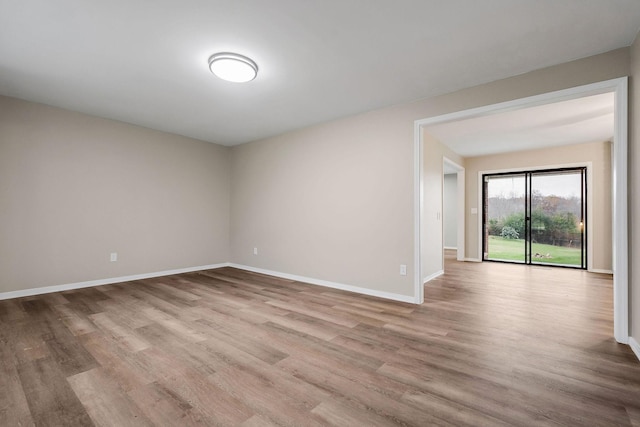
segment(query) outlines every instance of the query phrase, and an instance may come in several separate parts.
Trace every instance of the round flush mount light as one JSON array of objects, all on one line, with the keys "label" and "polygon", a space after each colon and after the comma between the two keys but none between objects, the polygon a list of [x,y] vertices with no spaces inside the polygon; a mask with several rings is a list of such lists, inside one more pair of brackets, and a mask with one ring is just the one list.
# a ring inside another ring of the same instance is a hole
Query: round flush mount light
[{"label": "round flush mount light", "polygon": [[239,54],[227,52],[213,54],[209,59],[209,67],[212,73],[223,80],[240,83],[252,81],[257,76],[258,68],[257,64],[249,58]]}]

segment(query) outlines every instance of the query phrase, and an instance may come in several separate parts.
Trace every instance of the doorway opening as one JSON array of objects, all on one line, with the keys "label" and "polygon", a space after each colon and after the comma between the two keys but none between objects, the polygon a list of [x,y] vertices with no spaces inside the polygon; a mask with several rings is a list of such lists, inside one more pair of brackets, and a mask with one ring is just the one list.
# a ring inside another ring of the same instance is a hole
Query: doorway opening
[{"label": "doorway opening", "polygon": [[587,269],[587,170],[585,166],[576,168],[554,169],[488,174],[483,175],[482,229],[483,261],[505,262]]},{"label": "doorway opening", "polygon": [[[423,252],[434,243],[423,240],[423,230],[427,226],[423,223],[424,197],[424,129],[433,125],[458,121],[464,119],[482,117],[501,112],[506,112],[607,93],[614,94],[614,134],[612,142],[612,212],[613,278],[614,336],[617,341],[625,344],[629,342],[629,312],[628,307],[629,285],[628,256],[628,215],[627,208],[628,178],[627,169],[628,133],[628,77],[614,79],[486,106],[423,118],[414,122],[414,302],[421,305],[424,301],[424,287],[422,265]],[[480,219],[476,207],[468,206],[469,216],[466,220],[467,227]],[[473,251],[473,245],[468,244],[466,250]],[[481,250],[481,243],[476,246]]]}]

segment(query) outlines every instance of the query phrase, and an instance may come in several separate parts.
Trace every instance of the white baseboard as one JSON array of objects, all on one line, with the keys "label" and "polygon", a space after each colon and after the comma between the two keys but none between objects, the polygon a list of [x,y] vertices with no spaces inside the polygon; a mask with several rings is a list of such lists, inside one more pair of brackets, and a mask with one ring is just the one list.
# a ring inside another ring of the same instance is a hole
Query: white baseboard
[{"label": "white baseboard", "polygon": [[71,290],[123,282],[164,276],[197,271],[212,269],[229,266],[229,263],[223,263],[219,264],[215,264],[202,266],[192,267],[149,273],[111,278],[58,285],[0,293],[0,300],[10,299],[43,294]]},{"label": "white baseboard", "polygon": [[614,274],[612,270],[596,269],[590,269],[587,271],[593,273],[610,274]]},{"label": "white baseboard", "polygon": [[98,286],[164,276],[219,268],[224,267],[232,267],[244,270],[322,286],[392,300],[410,303],[415,303],[414,297],[380,291],[307,277],[289,274],[242,265],[227,262],[222,263],[141,274],[80,282],[14,291],[0,293],[0,300],[10,299],[44,294]]},{"label": "white baseboard", "polygon": [[391,300],[415,304],[415,300],[413,296],[408,296],[404,295],[373,290],[365,288],[308,277],[301,276],[269,270],[238,264],[230,263],[230,267],[236,268],[252,272],[259,273],[282,278],[321,286],[372,296]]},{"label": "white baseboard", "polygon": [[633,337],[629,337],[629,344],[631,348],[635,354],[639,361],[640,361],[640,345]]},{"label": "white baseboard", "polygon": [[444,246],[444,249],[447,250],[457,250],[457,247],[452,247]]},{"label": "white baseboard", "polygon": [[465,258],[464,261],[467,262],[474,262],[478,263],[482,262],[482,260],[478,258]]},{"label": "white baseboard", "polygon": [[423,279],[423,284],[428,282],[444,274],[444,270],[440,270],[440,271],[434,273],[428,276]]}]

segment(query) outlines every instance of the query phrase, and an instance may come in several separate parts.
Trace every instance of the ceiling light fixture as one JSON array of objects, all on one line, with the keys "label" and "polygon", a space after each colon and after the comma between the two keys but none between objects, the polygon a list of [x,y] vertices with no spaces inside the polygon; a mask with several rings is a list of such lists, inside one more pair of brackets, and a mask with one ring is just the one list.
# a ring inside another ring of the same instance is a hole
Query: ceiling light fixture
[{"label": "ceiling light fixture", "polygon": [[242,83],[251,81],[257,76],[258,68],[257,64],[249,58],[239,54],[226,52],[218,53],[211,56],[208,61],[211,72],[218,77],[226,81]]}]

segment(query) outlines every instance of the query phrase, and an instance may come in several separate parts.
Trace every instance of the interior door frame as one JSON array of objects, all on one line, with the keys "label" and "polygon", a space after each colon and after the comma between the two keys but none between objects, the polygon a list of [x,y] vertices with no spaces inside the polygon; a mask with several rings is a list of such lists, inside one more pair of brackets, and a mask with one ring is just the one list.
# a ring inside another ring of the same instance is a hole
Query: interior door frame
[{"label": "interior door frame", "polygon": [[[466,240],[465,235],[466,231],[465,222],[465,168],[452,160],[445,156],[443,159],[443,171],[445,166],[445,165],[456,171],[456,215],[457,237],[457,254],[456,256],[458,261],[465,261],[465,242]],[[444,238],[444,220],[442,221],[443,229],[443,240]],[[443,252],[443,271],[444,269],[444,250]],[[443,196],[444,194],[444,179],[443,181]],[[442,211],[444,214],[444,209]]]},{"label": "interior door frame", "polygon": [[[527,168],[517,168],[506,170],[483,172],[479,177],[479,206],[482,207],[478,226],[480,249],[480,257],[482,262],[497,262],[565,268],[571,268],[592,271],[592,263],[593,245],[590,238],[592,231],[591,219],[592,211],[592,205],[589,201],[592,196],[592,183],[591,179],[592,169],[592,162],[586,162],[568,165],[549,165]],[[486,226],[485,207],[486,198],[484,185],[486,176],[525,175],[525,217],[531,215],[531,195],[532,189],[530,185],[532,176],[537,173],[560,172],[575,172],[584,170],[584,187],[581,192],[582,202],[582,219],[587,227],[583,228],[581,263],[580,267],[560,264],[534,262],[531,256],[531,221],[525,221],[525,248],[524,252],[525,258],[524,262],[486,259],[484,250],[486,241],[485,226]]]},{"label": "interior door frame", "polygon": [[436,124],[542,105],[605,93],[614,93],[614,117],[612,210],[613,210],[613,277],[614,336],[617,342],[629,344],[629,310],[628,306],[629,286],[628,253],[628,171],[627,163],[628,145],[628,76],[618,78],[495,104],[439,115],[432,116],[414,121],[414,302],[421,305],[424,301],[424,285],[422,281],[421,261],[423,196],[424,146],[423,137],[423,128]]}]

